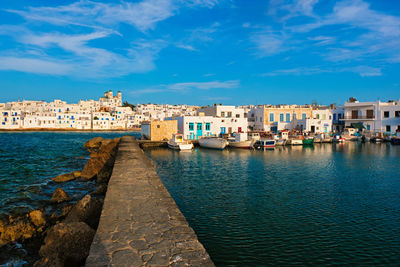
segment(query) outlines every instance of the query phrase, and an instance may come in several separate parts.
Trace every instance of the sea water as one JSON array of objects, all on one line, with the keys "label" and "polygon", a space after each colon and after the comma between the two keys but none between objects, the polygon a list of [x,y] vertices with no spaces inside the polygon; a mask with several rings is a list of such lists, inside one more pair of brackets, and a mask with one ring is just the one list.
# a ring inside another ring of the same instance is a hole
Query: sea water
[{"label": "sea water", "polygon": [[258,151],[235,149],[218,150],[196,149],[192,152],[179,152],[163,149],[151,150],[146,153],[155,161],[159,175],[216,265],[223,266],[351,265],[381,264],[396,265],[400,262],[400,146],[393,146],[389,144],[364,144],[351,142],[344,144],[316,144],[312,147],[278,147],[272,150]]}]

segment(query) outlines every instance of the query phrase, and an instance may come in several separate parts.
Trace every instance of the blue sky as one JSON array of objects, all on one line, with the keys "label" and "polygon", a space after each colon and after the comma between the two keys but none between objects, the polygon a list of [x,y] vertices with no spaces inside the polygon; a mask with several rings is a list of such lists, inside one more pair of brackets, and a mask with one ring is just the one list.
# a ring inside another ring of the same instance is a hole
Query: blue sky
[{"label": "blue sky", "polygon": [[267,104],[292,103],[303,104],[315,101],[322,104],[342,103],[352,95],[362,101],[400,99],[400,1],[334,0],[162,0],[120,1],[2,0],[0,12],[0,102],[14,101],[19,98],[37,100],[63,99],[69,102],[96,98],[106,90],[121,90],[125,100],[134,103],[182,103],[202,105],[215,103],[234,104]]}]

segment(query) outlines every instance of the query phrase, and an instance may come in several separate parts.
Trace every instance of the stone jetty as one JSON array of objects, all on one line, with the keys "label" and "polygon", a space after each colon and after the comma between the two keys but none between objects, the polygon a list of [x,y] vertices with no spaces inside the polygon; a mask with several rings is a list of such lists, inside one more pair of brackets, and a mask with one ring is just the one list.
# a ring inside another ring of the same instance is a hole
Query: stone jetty
[{"label": "stone jetty", "polygon": [[109,183],[99,224],[85,266],[214,266],[208,254],[187,222],[158,176],[151,160],[145,155],[134,138],[126,135],[121,140],[116,157],[112,174]]}]

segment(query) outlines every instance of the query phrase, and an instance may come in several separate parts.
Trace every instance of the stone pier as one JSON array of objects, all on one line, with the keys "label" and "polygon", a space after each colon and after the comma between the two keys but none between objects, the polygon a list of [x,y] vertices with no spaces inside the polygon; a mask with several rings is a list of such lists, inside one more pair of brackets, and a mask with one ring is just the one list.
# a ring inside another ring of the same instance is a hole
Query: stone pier
[{"label": "stone pier", "polygon": [[112,175],[110,179],[98,228],[90,249],[90,253],[85,266],[214,266],[208,254],[187,222],[158,176],[152,162],[143,152],[133,137],[125,136],[120,143]]}]

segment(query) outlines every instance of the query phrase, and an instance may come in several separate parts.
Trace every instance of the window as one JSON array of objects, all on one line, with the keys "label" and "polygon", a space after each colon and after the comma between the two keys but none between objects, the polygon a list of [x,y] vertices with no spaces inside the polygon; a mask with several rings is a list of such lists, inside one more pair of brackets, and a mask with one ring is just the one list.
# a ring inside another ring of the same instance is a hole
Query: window
[{"label": "window", "polygon": [[236,114],[236,118],[240,118],[240,114]]},{"label": "window", "polygon": [[322,120],[326,120],[326,114],[322,114]]},{"label": "window", "polygon": [[391,126],[390,125],[386,125],[386,132],[391,132]]},{"label": "window", "polygon": [[225,112],[221,112],[221,117],[225,117]]},{"label": "window", "polygon": [[293,114],[293,120],[296,120],[297,118],[297,114]]},{"label": "window", "polygon": [[389,118],[390,113],[388,112],[390,111],[384,111],[384,118]]},{"label": "window", "polygon": [[197,123],[197,130],[202,130],[202,123]]},{"label": "window", "polygon": [[260,117],[260,122],[262,122],[262,117]]},{"label": "window", "polygon": [[282,112],[280,115],[280,122],[283,122],[284,120],[284,115]]},{"label": "window", "polygon": [[270,113],[269,116],[270,114],[270,122],[274,122],[274,113]]},{"label": "window", "polygon": [[320,115],[318,114],[316,114],[316,119],[320,119]]},{"label": "window", "polygon": [[205,125],[206,131],[210,131],[210,123],[206,123],[206,127]]},{"label": "window", "polygon": [[286,113],[286,122],[290,122],[290,113]]},{"label": "window", "polygon": [[367,125],[367,130],[370,131],[370,127],[371,129],[370,125]]},{"label": "window", "polygon": [[193,131],[194,129],[194,123],[189,123],[189,131]]},{"label": "window", "polygon": [[227,115],[227,117],[230,117],[228,118],[232,117],[232,112],[228,112]]},{"label": "window", "polygon": [[302,117],[303,120],[307,118],[307,114],[305,112],[304,114],[303,112]]},{"label": "window", "polygon": [[395,111],[395,117],[400,117],[400,111]]}]

